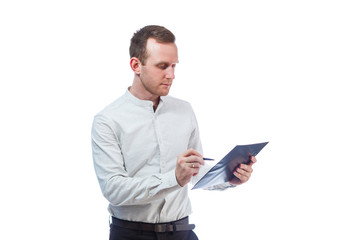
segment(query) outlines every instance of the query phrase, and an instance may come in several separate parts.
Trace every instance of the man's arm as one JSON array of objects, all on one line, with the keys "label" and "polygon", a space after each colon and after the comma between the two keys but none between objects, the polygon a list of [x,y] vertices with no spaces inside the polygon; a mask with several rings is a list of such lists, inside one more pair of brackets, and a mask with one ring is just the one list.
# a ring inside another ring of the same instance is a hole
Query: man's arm
[{"label": "man's arm", "polygon": [[130,177],[126,169],[119,142],[112,128],[109,124],[109,120],[102,116],[95,116],[92,129],[92,148],[95,171],[104,197],[113,205],[127,205],[144,204],[164,197],[171,192],[181,187],[178,183],[175,174],[175,170],[162,174],[154,174],[150,176],[141,178]]},{"label": "man's arm", "polygon": [[97,115],[94,119],[92,131],[92,146],[94,166],[102,192],[106,199],[113,205],[128,205],[145,204],[161,198],[164,198],[171,192],[185,186],[190,181],[193,176],[198,174],[200,166],[204,164],[201,154],[193,149],[189,149],[178,156],[177,161],[176,168],[164,174],[156,174],[146,177],[130,177],[126,169],[119,142],[112,128],[109,124],[109,120],[106,117]]}]

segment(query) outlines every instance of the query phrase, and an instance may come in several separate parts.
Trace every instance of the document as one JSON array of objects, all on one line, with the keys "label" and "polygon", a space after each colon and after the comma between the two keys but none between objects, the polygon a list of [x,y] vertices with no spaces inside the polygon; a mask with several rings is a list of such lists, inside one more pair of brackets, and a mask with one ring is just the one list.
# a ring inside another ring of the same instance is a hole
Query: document
[{"label": "document", "polygon": [[238,145],[233,148],[227,155],[214,166],[194,185],[192,189],[206,188],[215,185],[227,182],[233,177],[234,177],[233,172],[240,164],[249,164],[251,156],[256,156],[269,142],[264,142],[262,143],[253,144],[247,145]]}]

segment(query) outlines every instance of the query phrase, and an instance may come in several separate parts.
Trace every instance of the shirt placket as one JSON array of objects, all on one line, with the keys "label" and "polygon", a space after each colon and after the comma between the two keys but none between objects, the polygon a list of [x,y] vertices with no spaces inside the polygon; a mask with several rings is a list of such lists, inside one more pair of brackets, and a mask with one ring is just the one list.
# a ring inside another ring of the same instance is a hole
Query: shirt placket
[{"label": "shirt placket", "polygon": [[159,157],[160,173],[166,173],[166,164],[164,156],[164,150],[162,138],[161,133],[161,128],[159,120],[159,117],[157,113],[154,113],[154,120],[153,118],[157,142],[158,144],[159,153]]},{"label": "shirt placket", "polygon": [[[162,103],[160,103],[158,108],[156,112],[154,114],[154,120],[153,118],[155,132],[158,145],[159,155],[159,159],[160,173],[163,174],[167,172],[166,165],[165,151],[163,143],[163,141],[161,133],[161,126],[159,118],[159,111],[162,106]],[[164,220],[167,219],[168,212],[166,210],[166,197],[162,206],[159,210],[160,210],[160,214],[159,218],[160,222],[166,221]]]}]

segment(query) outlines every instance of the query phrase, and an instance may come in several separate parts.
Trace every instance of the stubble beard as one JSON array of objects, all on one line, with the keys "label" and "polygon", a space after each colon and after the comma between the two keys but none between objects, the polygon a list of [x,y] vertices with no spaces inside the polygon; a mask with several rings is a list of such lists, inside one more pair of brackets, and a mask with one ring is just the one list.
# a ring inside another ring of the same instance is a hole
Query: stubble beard
[{"label": "stubble beard", "polygon": [[147,85],[141,76],[141,74],[139,77],[142,84],[145,90],[153,95],[158,96],[164,96],[168,95],[171,87],[171,84],[170,84],[166,93],[167,94],[163,94],[161,93],[156,91],[156,89],[152,89],[151,87]]}]

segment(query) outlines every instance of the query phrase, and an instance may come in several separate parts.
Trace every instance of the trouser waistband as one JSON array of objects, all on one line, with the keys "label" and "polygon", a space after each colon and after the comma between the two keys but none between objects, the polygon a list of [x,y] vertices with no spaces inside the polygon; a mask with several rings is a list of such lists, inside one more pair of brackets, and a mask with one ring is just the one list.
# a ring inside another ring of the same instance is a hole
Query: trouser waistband
[{"label": "trouser waistband", "polygon": [[113,223],[116,227],[117,226],[129,229],[142,231],[163,232],[167,232],[186,231],[194,230],[195,226],[194,224],[189,224],[189,222],[188,217],[172,222],[166,223],[160,223],[154,224],[150,223],[136,222],[123,220],[113,217],[112,218],[112,225]]}]

